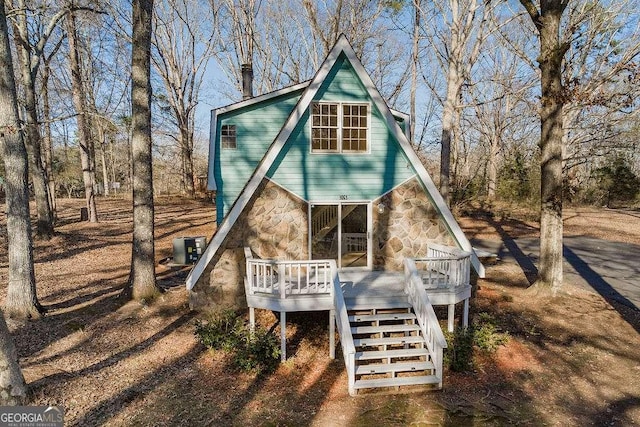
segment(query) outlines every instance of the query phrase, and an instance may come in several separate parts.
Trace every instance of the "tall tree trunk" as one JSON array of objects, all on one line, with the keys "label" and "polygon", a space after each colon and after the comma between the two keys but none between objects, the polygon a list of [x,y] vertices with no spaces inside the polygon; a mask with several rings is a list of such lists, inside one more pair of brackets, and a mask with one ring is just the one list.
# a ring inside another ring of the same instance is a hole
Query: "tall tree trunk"
[{"label": "tall tree trunk", "polygon": [[550,289],[553,294],[561,288],[563,279],[563,226],[562,222],[563,194],[562,190],[563,180],[562,164],[563,158],[563,110],[565,93],[562,83],[562,67],[564,55],[568,46],[560,42],[560,25],[568,0],[556,1],[542,1],[540,12],[531,0],[520,0],[530,16],[539,33],[540,41],[540,53],[538,60],[541,73],[541,137],[540,141],[541,159],[541,197],[539,285]]},{"label": "tall tree trunk", "polygon": [[496,134],[492,134],[488,136],[490,145],[489,150],[488,168],[487,191],[487,196],[489,200],[494,200],[495,198],[497,186],[498,164],[499,138]]},{"label": "tall tree trunk", "polygon": [[[6,193],[6,209],[8,244],[8,286],[5,310],[8,316],[24,318],[39,318],[43,310],[38,301],[36,292],[28,192],[28,164],[22,129],[19,120],[12,60],[8,37],[4,2],[0,7],[0,140],[5,169]],[[0,352],[4,349],[0,344]]]},{"label": "tall tree trunk", "polygon": [[133,299],[142,300],[153,298],[158,292],[155,279],[154,215],[152,160],[151,116],[150,48],[151,42],[153,0],[134,0],[132,10],[133,17],[132,46],[132,152],[133,198],[133,228],[132,259],[130,279],[130,287]]},{"label": "tall tree trunk", "polygon": [[43,128],[44,132],[43,139],[43,146],[44,154],[43,158],[44,162],[44,166],[47,178],[47,184],[50,207],[55,220],[57,209],[55,191],[55,183],[52,166],[53,162],[53,150],[51,132],[51,126],[49,121],[51,116],[49,98],[48,84],[50,73],[50,68],[48,63],[44,64],[42,76],[42,95],[43,115],[44,123]]},{"label": "tall tree trunk", "polygon": [[[41,149],[41,138],[39,126],[38,111],[36,98],[35,75],[31,58],[31,53],[28,45],[29,41],[20,39],[19,33],[28,35],[28,28],[25,13],[19,13],[16,18],[16,28],[14,32],[14,37],[18,54],[21,76],[24,90],[26,135],[26,145],[30,167],[30,172],[32,180],[37,212],[36,234],[39,238],[50,239],[54,233],[53,213],[51,208],[48,190],[46,173],[42,162]],[[24,1],[19,1],[18,5],[20,9],[27,10]]]},{"label": "tall tree trunk", "polygon": [[443,108],[442,119],[441,155],[440,174],[440,191],[445,201],[449,205],[451,201],[451,164],[452,142],[455,144],[454,133],[455,121],[457,116],[456,112],[459,96],[463,81],[455,65],[450,59],[447,81],[447,88],[445,100]]},{"label": "tall tree trunk", "polygon": [[95,196],[95,178],[93,142],[90,133],[87,121],[85,96],[80,65],[80,59],[76,28],[75,17],[74,13],[70,12],[67,17],[67,34],[69,46],[69,63],[72,79],[72,94],[74,106],[77,114],[77,131],[79,140],[81,163],[83,174],[83,180],[85,191],[85,195],[89,221],[94,223],[98,221],[98,217]]},{"label": "tall tree trunk", "polygon": [[195,193],[194,185],[193,164],[193,136],[189,129],[185,127],[181,127],[180,131],[181,139],[181,156],[183,160],[183,179],[185,192],[191,197],[193,197]]},{"label": "tall tree trunk", "polygon": [[415,143],[416,106],[416,95],[417,91],[418,69],[419,47],[420,9],[420,0],[413,0],[414,11],[413,36],[411,67],[411,76],[410,99],[410,113],[411,123],[410,130],[411,142]]},{"label": "tall tree trunk", "polygon": [[109,184],[108,170],[107,163],[107,157],[106,153],[107,147],[107,142],[103,139],[101,142],[101,150],[102,172],[103,176],[104,194],[106,196],[108,196],[110,191]]}]

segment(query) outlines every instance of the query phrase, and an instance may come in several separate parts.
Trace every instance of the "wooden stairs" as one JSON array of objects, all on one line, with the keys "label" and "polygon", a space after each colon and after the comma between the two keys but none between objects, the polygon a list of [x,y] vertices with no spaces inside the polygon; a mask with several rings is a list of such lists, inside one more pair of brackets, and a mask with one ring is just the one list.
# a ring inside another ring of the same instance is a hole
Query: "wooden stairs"
[{"label": "wooden stairs", "polygon": [[355,390],[386,388],[392,387],[397,390],[401,387],[427,385],[437,389],[441,388],[442,380],[435,373],[435,368],[415,316],[409,304],[396,304],[383,308],[359,309],[349,311],[349,321],[356,351],[355,358]]}]

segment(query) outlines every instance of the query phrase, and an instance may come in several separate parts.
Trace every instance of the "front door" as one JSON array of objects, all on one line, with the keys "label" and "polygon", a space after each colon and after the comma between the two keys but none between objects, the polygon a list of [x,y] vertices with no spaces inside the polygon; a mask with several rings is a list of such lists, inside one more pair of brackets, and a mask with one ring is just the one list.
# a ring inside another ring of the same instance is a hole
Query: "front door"
[{"label": "front door", "polygon": [[335,259],[339,269],[352,268],[370,268],[371,264],[370,247],[370,205],[361,203],[341,203],[337,204],[316,204],[311,206],[310,215],[311,259]]}]

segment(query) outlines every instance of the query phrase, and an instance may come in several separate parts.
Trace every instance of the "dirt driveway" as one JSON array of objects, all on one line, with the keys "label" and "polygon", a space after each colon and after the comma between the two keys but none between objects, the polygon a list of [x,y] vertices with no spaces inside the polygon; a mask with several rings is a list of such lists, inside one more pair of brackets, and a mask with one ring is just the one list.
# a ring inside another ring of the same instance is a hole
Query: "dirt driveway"
[{"label": "dirt driveway", "polygon": [[[154,426],[159,425],[316,425],[321,426],[476,425],[640,425],[640,318],[638,311],[579,288],[567,286],[566,293],[552,299],[531,294],[525,274],[517,264],[504,263],[488,266],[488,279],[481,280],[472,307],[472,321],[482,313],[493,317],[499,329],[510,333],[511,340],[492,354],[476,353],[474,369],[465,373],[445,372],[444,391],[348,396],[343,361],[328,359],[328,334],[325,317],[303,314],[288,317],[288,360],[272,374],[260,376],[235,372],[225,354],[208,351],[195,341],[193,323],[198,314],[189,311],[183,283],[187,271],[158,268],[159,282],[167,291],[150,307],[124,301],[118,296],[128,277],[131,231],[131,202],[126,200],[100,199],[98,207],[102,222],[96,225],[77,222],[82,200],[61,200],[59,234],[50,242],[36,242],[35,255],[39,297],[49,311],[44,319],[31,322],[9,322],[19,350],[21,366],[33,393],[33,404],[57,404],[65,407],[66,425]],[[214,208],[209,202],[180,199],[157,200],[157,260],[170,256],[173,237],[211,235],[214,228]],[[478,211],[460,220],[466,232],[474,238],[500,241],[505,234],[513,238],[536,237],[536,224],[518,217],[517,212],[497,218]],[[584,222],[564,224],[569,233],[591,236],[629,234],[629,229],[640,230],[640,221],[625,219],[623,227],[608,229],[616,220],[616,212],[579,212]],[[259,322],[278,331],[277,319],[269,312],[261,312]],[[7,258],[5,248],[0,249],[0,279],[7,281]]]}]

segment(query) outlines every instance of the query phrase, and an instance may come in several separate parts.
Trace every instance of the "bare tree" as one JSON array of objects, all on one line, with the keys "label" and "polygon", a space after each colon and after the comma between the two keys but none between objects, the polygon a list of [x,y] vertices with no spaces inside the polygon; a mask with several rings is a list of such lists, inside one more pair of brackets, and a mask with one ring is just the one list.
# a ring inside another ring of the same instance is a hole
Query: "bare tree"
[{"label": "bare tree", "polygon": [[[0,19],[0,141],[6,176],[6,212],[7,220],[9,275],[7,296],[4,309],[9,316],[24,318],[39,318],[43,310],[37,299],[33,258],[33,251],[29,210],[27,154],[23,137],[23,125],[19,119],[11,53],[9,44],[4,3],[0,7],[1,14]],[[6,357],[5,347],[0,345],[0,357]],[[5,322],[0,322],[0,339],[5,338],[1,325]],[[0,382],[0,387],[6,385]]]},{"label": "bare tree", "polygon": [[[66,24],[67,36],[69,44],[69,63],[72,79],[72,90],[73,100],[77,116],[77,130],[80,148],[80,153],[88,219],[91,222],[98,222],[98,217],[95,196],[95,173],[94,146],[87,119],[87,112],[85,90],[85,86],[83,83],[77,35],[75,14],[71,11],[66,18]],[[73,2],[70,7],[73,8]]]},{"label": "bare tree", "polygon": [[[47,239],[52,237],[54,232],[53,213],[50,203],[46,173],[42,160],[40,125],[36,94],[36,78],[46,43],[67,11],[61,10],[54,13],[48,20],[43,16],[35,16],[41,25],[35,27],[43,30],[38,34],[33,34],[30,30],[35,26],[28,25],[27,13],[31,10],[27,7],[25,0],[18,0],[14,7],[15,11],[13,21],[14,37],[18,54],[22,84],[24,92],[24,99],[26,130],[26,145],[29,153],[30,171],[34,187],[37,212],[37,225],[36,232],[38,237]],[[46,6],[38,10],[47,11]]]},{"label": "bare tree", "polygon": [[475,80],[467,90],[473,110],[473,115],[469,120],[466,132],[472,129],[476,130],[483,152],[480,164],[486,164],[486,193],[489,200],[495,199],[498,185],[498,173],[501,166],[502,151],[509,148],[508,145],[518,144],[524,137],[529,140],[528,135],[534,135],[535,131],[532,126],[536,117],[537,108],[530,100],[534,98],[532,73],[522,73],[522,64],[518,57],[503,45],[503,40],[495,37],[485,51],[474,76]]},{"label": "bare tree", "polygon": [[430,27],[425,29],[432,41],[432,47],[438,51],[437,57],[441,63],[446,76],[446,88],[443,100],[440,174],[440,191],[448,204],[451,198],[450,190],[452,156],[455,164],[459,142],[455,138],[455,130],[460,126],[462,91],[464,84],[469,81],[471,71],[479,56],[481,49],[489,34],[488,25],[493,13],[494,3],[477,0],[450,0],[434,2],[435,16],[443,20],[441,25],[432,25],[432,19],[423,19],[424,23],[429,23]]},{"label": "bare tree", "polygon": [[144,300],[152,298],[158,293],[155,276],[154,223],[151,123],[151,97],[152,93],[150,77],[153,0],[134,0],[132,4],[132,147],[133,203],[133,234],[131,271],[129,281],[133,299]]},{"label": "bare tree", "polygon": [[412,142],[413,140],[414,142],[416,125],[416,101],[418,81],[420,34],[420,27],[421,9],[420,0],[413,0],[412,4],[413,8],[413,27],[412,40],[411,63],[411,75],[410,98],[410,106],[411,126],[410,133]]},{"label": "bare tree", "polygon": [[177,141],[181,157],[182,189],[190,196],[194,196],[194,171],[193,162],[195,115],[195,109],[199,102],[203,80],[209,61],[212,57],[216,46],[215,40],[217,36],[216,28],[217,12],[213,3],[206,4],[191,0],[160,0],[154,10],[154,30],[152,38],[153,48],[152,62],[163,83],[166,98],[178,131]]},{"label": "bare tree", "polygon": [[637,101],[640,97],[640,67],[636,64],[640,53],[640,26],[637,21],[637,11],[640,6],[637,0],[627,0],[604,5],[598,2],[575,2],[568,5],[569,27],[578,29],[567,52],[563,74],[563,83],[569,95],[563,109],[564,115],[564,171],[586,163],[593,163],[594,157],[605,157],[616,151],[629,149],[621,136],[630,121],[637,120],[640,115]]},{"label": "bare tree", "polygon": [[44,167],[48,181],[48,193],[51,209],[55,220],[57,210],[55,180],[53,170],[53,146],[51,126],[51,112],[49,84],[51,73],[51,63],[62,45],[63,37],[61,36],[55,46],[49,54],[43,56],[43,66],[41,76],[41,92],[40,96],[42,100],[42,117],[44,121],[43,126],[43,159]]},{"label": "bare tree", "polygon": [[365,0],[342,0],[335,2],[315,2],[304,0],[288,0],[276,3],[251,0],[225,0],[220,20],[222,47],[216,55],[223,71],[234,85],[235,94],[228,94],[232,98],[242,91],[242,65],[251,62],[254,75],[254,87],[257,94],[275,90],[287,84],[299,83],[312,77],[340,34],[344,33],[353,45],[354,49],[372,76],[383,96],[393,101],[397,97],[408,74],[401,44],[386,29],[383,18],[391,2],[372,2]]}]

